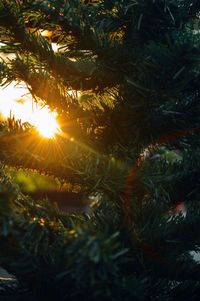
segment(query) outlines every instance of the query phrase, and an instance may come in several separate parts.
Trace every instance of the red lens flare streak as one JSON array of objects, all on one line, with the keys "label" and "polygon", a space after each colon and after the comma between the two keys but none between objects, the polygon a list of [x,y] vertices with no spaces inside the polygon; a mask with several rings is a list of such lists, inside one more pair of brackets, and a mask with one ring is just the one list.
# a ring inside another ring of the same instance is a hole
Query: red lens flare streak
[{"label": "red lens flare streak", "polygon": [[[134,224],[134,219],[132,215],[131,205],[131,201],[132,189],[134,185],[136,178],[137,174],[140,169],[141,164],[143,159],[141,155],[135,162],[128,175],[126,179],[125,192],[124,190],[123,207],[124,221],[127,226],[128,230],[130,234],[130,238],[134,245],[136,244],[142,251],[149,254],[152,258],[161,263],[167,265],[169,264],[155,249],[154,247],[142,240],[139,236]],[[158,146],[164,144],[166,144],[175,140],[178,138],[186,136],[193,134],[196,134],[200,133],[200,128],[194,128],[196,129],[191,129],[179,131],[172,133],[173,134],[163,136],[159,138],[152,144],[147,147],[152,150]],[[176,214],[185,208],[182,200],[178,200],[178,205],[174,212]]]}]

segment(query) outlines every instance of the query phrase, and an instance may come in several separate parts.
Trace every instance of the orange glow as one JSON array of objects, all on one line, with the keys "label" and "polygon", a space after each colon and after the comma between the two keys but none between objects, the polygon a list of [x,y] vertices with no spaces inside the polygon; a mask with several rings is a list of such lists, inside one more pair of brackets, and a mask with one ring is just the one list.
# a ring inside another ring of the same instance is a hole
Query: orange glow
[{"label": "orange glow", "polygon": [[53,32],[53,31],[46,30],[42,29],[39,30],[39,31],[42,36],[50,38],[51,36],[52,38]]}]

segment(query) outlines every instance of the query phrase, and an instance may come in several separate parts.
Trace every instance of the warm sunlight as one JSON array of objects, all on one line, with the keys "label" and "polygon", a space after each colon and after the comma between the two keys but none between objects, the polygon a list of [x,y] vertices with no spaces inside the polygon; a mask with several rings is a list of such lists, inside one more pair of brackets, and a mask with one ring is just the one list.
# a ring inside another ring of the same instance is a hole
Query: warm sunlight
[{"label": "warm sunlight", "polygon": [[19,119],[23,122],[28,122],[32,125],[35,126],[38,131],[43,137],[48,138],[54,138],[57,133],[59,133],[60,129],[59,125],[56,119],[57,114],[55,112],[51,112],[47,106],[41,106],[41,104],[35,104],[31,99],[29,95],[27,95],[27,89],[24,87],[15,86],[17,83],[12,83],[7,87],[0,90],[0,112],[3,118],[8,118],[9,116],[13,116],[17,119]]},{"label": "warm sunlight", "polygon": [[[0,88],[0,113],[1,117],[6,118],[13,116],[23,122],[28,122],[32,125],[35,126],[39,133],[45,138],[54,138],[56,134],[60,133],[60,128],[58,123],[56,119],[57,115],[56,112],[51,112],[48,107],[40,104],[35,104],[32,100],[30,95],[24,83],[23,82],[19,88],[19,85],[16,86],[17,82],[14,82],[5,88]],[[15,58],[15,55],[12,53],[5,54],[1,52],[1,56],[6,62]],[[52,32],[41,30],[42,36],[49,36]],[[58,52],[59,45],[52,43],[53,50]],[[5,45],[2,43],[0,43],[0,47]]]}]

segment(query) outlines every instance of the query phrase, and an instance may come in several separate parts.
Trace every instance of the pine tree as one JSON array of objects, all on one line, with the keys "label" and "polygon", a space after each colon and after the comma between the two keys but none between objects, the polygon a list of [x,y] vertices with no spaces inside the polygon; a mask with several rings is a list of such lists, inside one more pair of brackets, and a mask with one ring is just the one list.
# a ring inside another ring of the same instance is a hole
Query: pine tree
[{"label": "pine tree", "polygon": [[[7,62],[0,60],[0,85],[5,86],[14,81],[25,82],[35,102],[40,99],[53,110],[58,112],[62,133],[52,140],[44,141],[39,138],[33,127],[11,119],[1,122],[0,147],[1,172],[0,179],[0,251],[1,265],[18,277],[18,290],[2,292],[1,300],[120,300],[161,300],[168,301],[200,300],[200,267],[191,254],[200,250],[199,226],[200,222],[200,153],[199,125],[200,121],[200,66],[200,34],[198,28],[200,5],[199,0],[109,0],[89,1],[73,0],[17,1],[0,0],[0,23],[1,51],[15,53],[15,58]],[[63,212],[46,199],[36,200],[22,193],[19,188],[5,173],[5,166],[36,170],[42,174],[51,175],[70,185],[69,197],[76,191],[78,198],[91,201],[89,214]],[[177,205],[184,202],[186,209],[185,214],[178,210]],[[41,29],[53,33],[48,37],[41,36]],[[52,42],[59,44],[59,51],[55,53],[52,48]]]}]

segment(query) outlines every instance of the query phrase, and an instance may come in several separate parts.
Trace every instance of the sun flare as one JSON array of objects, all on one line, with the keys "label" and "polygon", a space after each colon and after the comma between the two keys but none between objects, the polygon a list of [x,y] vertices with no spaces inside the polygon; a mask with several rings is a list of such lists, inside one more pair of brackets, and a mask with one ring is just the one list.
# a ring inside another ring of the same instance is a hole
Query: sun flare
[{"label": "sun flare", "polygon": [[51,112],[47,106],[42,106],[39,104],[36,105],[29,96],[26,95],[27,91],[25,88],[17,88],[14,83],[5,88],[0,90],[0,113],[3,118],[8,118],[11,114],[16,120],[20,120],[23,122],[27,122],[34,126],[40,134],[42,136],[49,139],[54,137],[61,131],[58,123],[56,119],[57,115],[56,112]]}]

